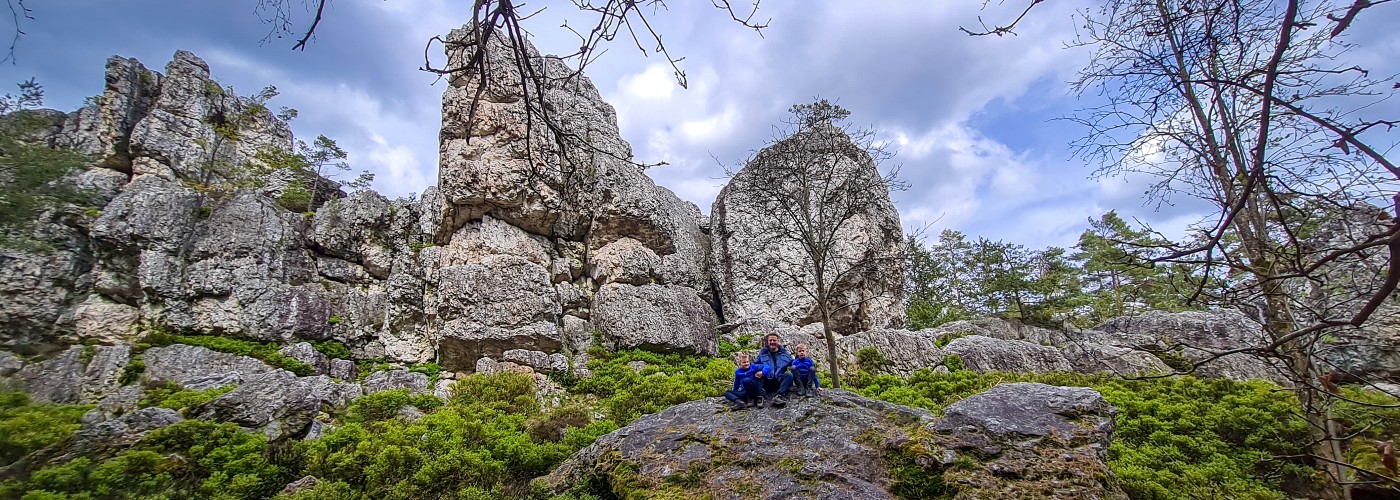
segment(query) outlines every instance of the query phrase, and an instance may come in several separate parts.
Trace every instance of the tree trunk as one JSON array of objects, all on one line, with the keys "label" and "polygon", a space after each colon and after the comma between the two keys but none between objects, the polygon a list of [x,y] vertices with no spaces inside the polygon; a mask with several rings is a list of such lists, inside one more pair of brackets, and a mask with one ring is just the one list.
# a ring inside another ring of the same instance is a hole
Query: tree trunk
[{"label": "tree trunk", "polygon": [[825,300],[820,300],[818,306],[820,310],[823,324],[823,332],[826,339],[827,355],[831,378],[831,387],[839,389],[841,386],[840,377],[838,372],[837,353],[834,335],[831,329],[829,312]]}]

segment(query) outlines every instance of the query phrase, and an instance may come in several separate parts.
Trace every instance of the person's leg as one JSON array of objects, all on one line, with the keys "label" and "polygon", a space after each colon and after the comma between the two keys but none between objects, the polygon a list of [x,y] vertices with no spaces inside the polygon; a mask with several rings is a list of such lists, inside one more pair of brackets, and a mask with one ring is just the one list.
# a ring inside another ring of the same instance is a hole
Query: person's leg
[{"label": "person's leg", "polygon": [[742,388],[746,396],[746,402],[761,408],[763,407],[764,393],[764,384],[759,379],[748,379],[743,384]]},{"label": "person's leg", "polygon": [[772,398],[774,406],[783,406],[786,402],[786,396],[793,382],[793,375],[790,371],[782,375],[777,382],[778,387],[776,393]]},{"label": "person's leg", "polygon": [[742,391],[729,390],[724,393],[725,398],[732,403],[740,403],[742,400],[744,395]]}]

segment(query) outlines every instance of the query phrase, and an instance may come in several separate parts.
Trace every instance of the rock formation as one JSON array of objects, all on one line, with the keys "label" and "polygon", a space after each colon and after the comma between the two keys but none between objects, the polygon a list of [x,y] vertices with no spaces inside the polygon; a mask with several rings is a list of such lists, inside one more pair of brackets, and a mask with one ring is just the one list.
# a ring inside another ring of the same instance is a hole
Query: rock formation
[{"label": "rock formation", "polygon": [[[706,265],[709,241],[701,230],[699,209],[651,181],[631,159],[630,146],[619,136],[615,113],[587,78],[573,73],[563,62],[526,46],[521,52],[543,80],[522,82],[533,92],[528,99],[513,71],[498,71],[485,83],[465,74],[454,76],[444,94],[440,181],[446,208],[437,240],[445,245],[437,273],[437,320],[442,322],[439,358],[445,367],[471,369],[480,357],[500,358],[505,351],[517,348],[549,354],[589,345],[596,329],[607,347],[635,347],[709,354],[718,352]],[[497,68],[515,68],[517,54],[504,39],[492,38],[486,55]],[[468,35],[464,29],[448,35],[448,65],[462,66],[470,54],[452,42]],[[556,133],[539,124],[552,119],[565,133]],[[484,85],[472,122],[472,101]],[[527,129],[527,118],[534,118],[535,127]]]},{"label": "rock formation", "polygon": [[[903,260],[899,256],[904,243],[899,218],[872,158],[843,132],[828,123],[803,130],[764,149],[726,184],[711,208],[712,267],[726,321],[762,318],[800,325],[823,321],[812,295],[816,271],[799,235],[836,231],[827,266],[825,280],[835,280],[849,269],[858,270],[830,283],[831,303],[843,306],[831,317],[831,330],[843,334],[904,325],[902,298]],[[852,201],[791,179],[792,175],[816,175],[834,185],[852,184],[869,187],[842,195],[860,199]],[[796,166],[792,162],[810,162],[819,166]]]},{"label": "rock formation", "polygon": [[[1113,409],[1093,390],[1023,383],[1004,384],[951,406],[940,419],[924,411],[860,397],[843,391],[827,391],[821,397],[797,401],[782,409],[730,412],[715,398],[684,403],[642,418],[583,449],[538,482],[547,490],[560,491],[583,484],[595,484],[601,494],[619,497],[704,494],[720,498],[743,498],[756,494],[764,498],[934,498],[1127,498],[1113,483],[1104,459],[1113,430]],[[921,481],[922,487],[900,482],[901,474],[940,479]]]}]

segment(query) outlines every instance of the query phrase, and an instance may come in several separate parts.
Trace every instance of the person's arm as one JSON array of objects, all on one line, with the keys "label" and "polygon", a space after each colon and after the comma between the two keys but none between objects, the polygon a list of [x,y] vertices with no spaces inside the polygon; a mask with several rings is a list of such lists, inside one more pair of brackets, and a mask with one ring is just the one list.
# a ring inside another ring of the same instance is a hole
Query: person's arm
[{"label": "person's arm", "polygon": [[819,375],[814,369],[812,376],[815,389],[816,388],[819,390],[824,390],[821,385],[819,379]]},{"label": "person's arm", "polygon": [[740,370],[736,369],[732,391],[738,391],[740,387],[741,374]]}]

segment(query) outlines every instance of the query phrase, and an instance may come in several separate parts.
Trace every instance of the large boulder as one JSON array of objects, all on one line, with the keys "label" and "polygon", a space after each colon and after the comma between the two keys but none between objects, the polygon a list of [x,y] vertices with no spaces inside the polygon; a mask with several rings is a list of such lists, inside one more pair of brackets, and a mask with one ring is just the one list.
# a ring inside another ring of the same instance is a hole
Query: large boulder
[{"label": "large boulder", "polygon": [[342,408],[362,393],[360,386],[352,383],[338,383],[326,376],[298,377],[285,370],[274,370],[247,381],[236,389],[200,407],[197,414],[198,418],[233,422],[244,427],[261,429],[269,439],[276,440],[303,434],[323,407]]},{"label": "large boulder", "polygon": [[[1001,389],[966,405],[944,419],[937,419],[928,412],[865,398],[835,389],[815,398],[795,401],[782,409],[736,412],[723,409],[717,398],[684,403],[641,418],[585,447],[536,483],[544,489],[557,492],[579,485],[593,485],[593,494],[603,497],[702,496],[718,498],[749,498],[756,492],[763,498],[1005,498],[997,492],[1015,492],[1011,498],[1127,498],[1113,485],[1101,455],[1111,438],[1113,410],[1092,390],[1034,385],[1039,387]],[[1017,408],[1007,395],[1023,395],[1027,404]],[[1020,418],[1023,423],[1007,424],[997,418]],[[901,482],[900,478],[920,477],[919,484]],[[1021,473],[995,475],[1003,470]]]},{"label": "large boulder", "polygon": [[[1258,323],[1235,311],[1194,311],[1174,313],[1155,311],[1141,315],[1113,318],[1093,329],[1110,334],[1145,335],[1155,341],[1155,345],[1146,347],[1166,357],[1173,357],[1192,362],[1202,361],[1224,351],[1263,346],[1269,343],[1268,337]],[[1270,360],[1245,353],[1235,353],[1201,364],[1195,371],[1199,376],[1239,380],[1262,379],[1282,383],[1287,381],[1283,371]],[[1105,341],[1112,342],[1113,336],[1103,336]],[[1143,346],[1121,346],[1143,349]]]},{"label": "large boulder", "polygon": [[75,346],[48,360],[27,364],[14,373],[13,378],[33,400],[61,403],[92,403],[102,399],[103,395],[118,387],[121,374],[131,358],[131,345],[118,345],[114,346]]},{"label": "large boulder", "polygon": [[1093,389],[1050,386],[1036,383],[1006,383],[948,406],[941,419],[928,427],[936,433],[925,439],[925,445],[982,458],[972,467],[957,467],[944,474],[944,482],[957,491],[957,498],[1003,498],[1126,499],[1127,495],[1115,486],[1105,460],[1114,429],[1114,409]]},{"label": "large boulder", "polygon": [[[591,342],[593,329],[602,330],[609,345],[707,353],[716,353],[706,262],[709,241],[700,227],[700,209],[654,183],[632,159],[630,147],[619,135],[615,113],[589,80],[552,57],[543,57],[528,43],[518,51],[504,38],[492,37],[483,48],[490,64],[514,68],[520,63],[545,76],[545,85],[532,91],[545,100],[543,108],[525,96],[519,76],[514,71],[496,71],[484,82],[468,71],[453,76],[444,92],[440,179],[443,217],[436,240],[443,249],[430,307],[434,307],[438,360],[449,369],[470,371],[479,358],[498,358],[512,348],[555,355],[567,347],[581,350]],[[473,54],[458,43],[470,34],[463,28],[446,36],[448,64],[463,65]]]},{"label": "large boulder", "polygon": [[[844,334],[903,325],[905,317],[900,293],[903,278],[902,235],[899,216],[880,180],[881,175],[871,157],[840,130],[828,124],[815,125],[767,147],[729,181],[715,201],[711,211],[712,266],[725,318],[731,321],[748,317],[764,317],[798,325],[823,321],[815,301],[807,291],[813,288],[816,275],[800,236],[839,229],[831,240],[824,279],[834,280],[856,261],[865,267],[830,285],[833,303],[857,305],[838,310],[831,319],[832,330]],[[823,190],[828,186],[873,185],[880,189],[859,189],[860,202],[852,202]],[[816,161],[830,168],[816,173],[800,166]],[[815,226],[811,219],[819,218],[829,226]],[[811,217],[796,216],[802,206]],[[793,179],[820,175],[822,179]]]},{"label": "large boulder", "polygon": [[1042,373],[1061,371],[1066,372],[1074,370],[1074,366],[1063,356],[1057,348],[1018,340],[1005,340],[977,335],[957,338],[942,348],[945,353],[959,355],[965,368],[982,373],[993,371]]},{"label": "large boulder", "polygon": [[219,352],[204,347],[176,344],[171,346],[150,348],[141,355],[146,366],[143,376],[149,381],[156,384],[175,383],[185,388],[202,390],[232,385],[238,385],[275,370],[266,364],[254,358]]},{"label": "large boulder", "polygon": [[605,346],[616,349],[637,348],[664,351],[680,351],[714,356],[718,353],[718,345],[713,323],[713,309],[695,295],[694,290],[676,285],[646,285],[638,286],[610,284],[599,289],[594,313],[594,322],[602,333]]},{"label": "large boulder", "polygon": [[882,367],[884,371],[902,376],[907,376],[920,369],[937,367],[943,365],[946,354],[935,344],[935,338],[906,330],[895,330],[869,331],[843,337],[837,344],[840,357],[846,367],[855,367],[858,353],[863,349],[872,348],[889,362],[888,366]]}]

